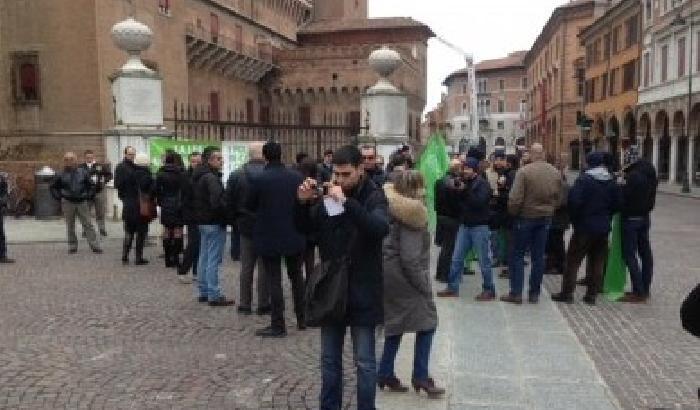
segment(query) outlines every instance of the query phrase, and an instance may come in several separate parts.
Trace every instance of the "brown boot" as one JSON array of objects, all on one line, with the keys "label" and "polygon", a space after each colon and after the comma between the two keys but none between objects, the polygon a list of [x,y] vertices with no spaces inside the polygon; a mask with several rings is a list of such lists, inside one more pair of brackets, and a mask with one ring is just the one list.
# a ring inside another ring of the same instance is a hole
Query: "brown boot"
[{"label": "brown boot", "polygon": [[639,304],[646,303],[647,299],[644,297],[637,295],[633,293],[626,293],[623,297],[618,300],[618,302],[625,303]]},{"label": "brown boot", "polygon": [[422,390],[426,392],[429,398],[434,399],[442,397],[445,393],[445,389],[437,387],[433,379],[429,378],[425,380],[417,380],[413,379],[412,382],[413,387],[418,394]]},{"label": "brown boot", "polygon": [[503,302],[521,305],[523,302],[522,296],[510,294],[509,292],[509,294],[501,297],[500,300]]},{"label": "brown boot", "polygon": [[476,296],[475,300],[479,302],[495,301],[496,297],[495,293],[491,291],[483,291],[482,293],[477,296]]},{"label": "brown boot", "polygon": [[459,297],[458,293],[455,292],[448,289],[445,289],[445,290],[437,292],[437,296],[443,298],[455,298]]},{"label": "brown boot", "polygon": [[401,380],[394,376],[389,377],[385,378],[380,377],[377,382],[379,388],[383,391],[386,387],[389,391],[394,392],[403,393],[408,392],[409,388],[401,384]]}]

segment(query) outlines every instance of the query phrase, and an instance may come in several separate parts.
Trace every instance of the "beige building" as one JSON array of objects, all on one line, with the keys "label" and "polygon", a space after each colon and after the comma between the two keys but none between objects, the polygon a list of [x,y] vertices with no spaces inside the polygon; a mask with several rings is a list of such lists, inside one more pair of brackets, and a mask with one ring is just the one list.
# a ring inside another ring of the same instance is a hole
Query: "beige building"
[{"label": "beige building", "polygon": [[527,80],[523,62],[526,51],[516,51],[504,58],[482,61],[476,65],[477,103],[479,141],[471,141],[472,132],[470,123],[471,113],[471,86],[466,69],[456,71],[448,76],[443,83],[447,89],[445,108],[448,125],[447,129],[448,139],[456,146],[461,146],[463,150],[465,146],[480,145],[488,154],[497,148],[503,148],[510,152],[514,152],[516,146],[524,144],[525,129],[526,99]]},{"label": "beige building", "polygon": [[547,154],[562,159],[566,163],[570,163],[571,144],[581,139],[581,133],[576,120],[584,113],[585,49],[578,36],[583,30],[604,13],[608,5],[608,1],[589,0],[574,0],[555,9],[524,61],[527,72],[528,89],[527,94],[527,134],[529,142],[540,142],[544,144]]},{"label": "beige building", "polygon": [[[433,34],[427,26],[408,18],[368,19],[366,0],[120,0],[3,0],[0,4],[0,84],[8,85],[0,87],[0,160],[35,160],[60,158],[59,151],[91,148],[103,155],[103,135],[114,126],[114,106],[110,79],[127,57],[112,43],[110,28],[131,14],[154,31],[153,45],[143,56],[145,63],[162,76],[166,126],[181,137],[220,139],[254,138],[256,133],[264,133],[263,125],[280,133],[285,128],[335,127],[347,131],[345,136],[360,133],[360,94],[378,79],[366,62],[370,52],[384,44],[400,52],[406,64],[392,76],[392,81],[409,95],[410,131],[413,142],[418,143],[420,135],[419,120],[426,101],[427,41]],[[334,144],[344,142],[336,137]]]}]

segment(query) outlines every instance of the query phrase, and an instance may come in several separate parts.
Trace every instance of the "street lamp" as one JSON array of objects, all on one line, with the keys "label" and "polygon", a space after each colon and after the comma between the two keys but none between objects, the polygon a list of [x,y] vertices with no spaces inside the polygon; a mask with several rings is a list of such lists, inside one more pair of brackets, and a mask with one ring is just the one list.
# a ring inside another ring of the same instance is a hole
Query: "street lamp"
[{"label": "street lamp", "polygon": [[[693,54],[693,39],[694,35],[693,30],[693,0],[689,0],[690,4],[689,9],[688,21],[682,17],[680,9],[675,19],[671,22],[671,26],[685,26],[687,22],[689,25],[689,50],[688,73],[688,83],[687,106],[687,115],[685,123],[686,127],[686,138],[689,145],[691,142],[691,132],[690,119],[692,104]],[[691,176],[686,169],[685,176],[681,192],[684,193],[691,193],[690,180]],[[690,164],[687,164],[686,168],[690,165],[694,171],[694,158],[689,158]],[[678,4],[678,0],[674,0],[674,3]]]}]

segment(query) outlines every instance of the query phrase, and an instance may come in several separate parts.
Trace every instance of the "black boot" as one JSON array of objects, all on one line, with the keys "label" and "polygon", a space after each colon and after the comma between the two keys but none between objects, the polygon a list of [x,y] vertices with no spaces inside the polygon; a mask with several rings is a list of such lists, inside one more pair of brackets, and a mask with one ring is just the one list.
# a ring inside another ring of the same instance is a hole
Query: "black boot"
[{"label": "black boot", "polygon": [[163,238],[165,239],[162,239],[163,248],[165,257],[164,256],[165,266],[166,268],[170,268],[173,267],[172,261],[173,243],[172,245],[173,240],[168,238]]},{"label": "black boot", "polygon": [[135,265],[145,265],[149,263],[149,261],[143,258],[143,252],[146,241],[146,232],[140,232],[136,234],[136,243],[135,254],[136,258],[135,261]]},{"label": "black boot", "polygon": [[181,255],[183,251],[184,247],[184,242],[183,238],[174,238],[173,241],[173,249],[172,260],[174,267],[179,268],[181,265]]},{"label": "black boot", "polygon": [[129,263],[129,254],[132,247],[132,245],[134,238],[134,234],[132,233],[125,233],[125,237],[123,242],[123,246],[122,261],[125,265]]}]

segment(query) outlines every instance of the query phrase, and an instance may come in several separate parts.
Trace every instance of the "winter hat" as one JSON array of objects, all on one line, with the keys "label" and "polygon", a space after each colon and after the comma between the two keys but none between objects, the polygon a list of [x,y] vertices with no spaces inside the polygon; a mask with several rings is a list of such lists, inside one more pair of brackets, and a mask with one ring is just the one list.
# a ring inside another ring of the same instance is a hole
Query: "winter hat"
[{"label": "winter hat", "polygon": [[626,168],[634,164],[640,160],[639,148],[635,145],[632,145],[625,151],[624,156],[624,168]]},{"label": "winter hat", "polygon": [[588,166],[589,169],[600,167],[605,165],[605,153],[601,152],[590,152],[586,158],[586,162]]},{"label": "winter hat", "polygon": [[465,160],[464,165],[465,167],[473,169],[474,171],[478,171],[479,164],[479,160],[473,157],[469,157]]},{"label": "winter hat", "polygon": [[135,165],[148,167],[150,164],[150,160],[147,154],[143,153],[139,153],[135,156],[134,161]]}]

